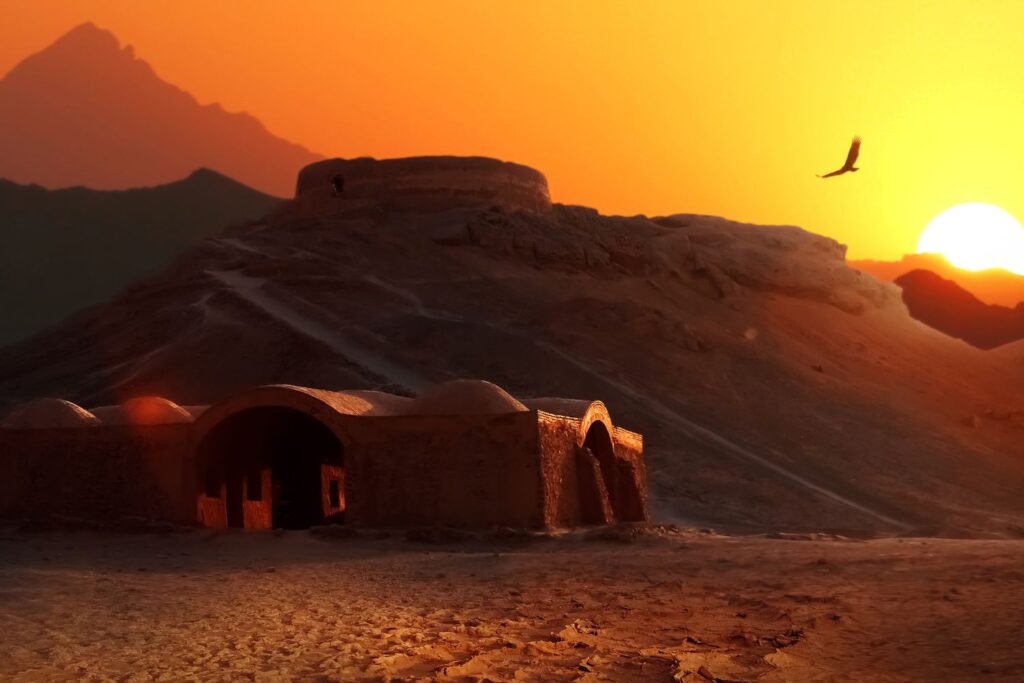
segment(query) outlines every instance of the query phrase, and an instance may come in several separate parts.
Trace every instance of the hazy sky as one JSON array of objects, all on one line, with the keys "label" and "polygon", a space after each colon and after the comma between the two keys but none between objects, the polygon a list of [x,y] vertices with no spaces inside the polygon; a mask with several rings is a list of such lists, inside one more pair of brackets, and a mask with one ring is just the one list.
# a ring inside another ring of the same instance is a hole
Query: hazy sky
[{"label": "hazy sky", "polygon": [[[547,173],[555,201],[591,205],[607,213],[709,213],[752,222],[797,224],[848,243],[852,257],[895,257],[914,250],[919,232],[934,214],[961,201],[989,201],[1024,219],[1024,49],[1024,2],[730,2],[553,0],[473,1],[200,1],[0,0],[0,73],[85,20],[112,31],[165,78],[207,101],[256,114],[271,131],[328,155],[484,154],[529,164]],[[826,181],[814,176],[840,167],[853,134],[864,137],[860,173]]]}]

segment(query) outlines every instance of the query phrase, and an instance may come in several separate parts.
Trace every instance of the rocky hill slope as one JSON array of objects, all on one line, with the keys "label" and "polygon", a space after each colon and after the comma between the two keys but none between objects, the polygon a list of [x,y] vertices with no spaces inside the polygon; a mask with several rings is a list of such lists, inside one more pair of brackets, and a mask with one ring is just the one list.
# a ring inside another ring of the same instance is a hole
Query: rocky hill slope
[{"label": "rocky hill slope", "polygon": [[52,190],[0,180],[0,308],[0,345],[22,338],[85,306],[105,301],[126,285],[165,266],[185,248],[215,234],[227,226],[259,219],[282,200],[255,191],[212,171],[202,169],[177,182],[157,187],[118,191],[99,191],[82,188]]},{"label": "rocky hill slope", "polygon": [[101,189],[119,189],[172,182],[201,167],[209,167],[269,194],[290,196],[298,169],[320,157],[302,147],[270,134],[257,119],[245,113],[229,113],[216,104],[200,105],[192,95],[160,79],[147,62],[137,58],[130,46],[122,48],[113,34],[88,23],[75,28],[46,49],[23,60],[0,80],[0,177],[20,183],[36,183],[52,188],[81,185]]},{"label": "rocky hill slope", "polygon": [[[0,351],[0,395],[9,405],[42,394],[98,406],[141,394],[160,394],[184,405],[211,402],[238,388],[266,381],[413,392],[431,382],[456,377],[483,377],[521,395],[602,398],[622,425],[645,433],[655,515],[661,520],[738,529],[824,529],[849,533],[1023,534],[1024,526],[1024,460],[1020,451],[1021,426],[994,413],[1020,407],[1023,396],[1017,367],[997,367],[985,353],[910,319],[895,287],[846,267],[842,245],[794,227],[743,225],[719,218],[682,214],[657,218],[603,216],[588,208],[548,204],[546,186],[495,161],[436,157],[427,162],[326,161],[295,200],[265,220],[246,225],[192,249],[159,275],[139,283],[105,306],[97,307],[29,341]],[[494,181],[507,172],[518,189],[501,190]]]}]

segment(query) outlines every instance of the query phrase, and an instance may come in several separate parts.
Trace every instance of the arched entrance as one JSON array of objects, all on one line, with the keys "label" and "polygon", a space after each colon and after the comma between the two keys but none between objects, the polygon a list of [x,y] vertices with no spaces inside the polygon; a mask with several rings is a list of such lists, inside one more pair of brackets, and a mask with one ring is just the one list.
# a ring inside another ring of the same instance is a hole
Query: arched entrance
[{"label": "arched entrance", "polygon": [[344,447],[334,432],[319,420],[303,411],[281,406],[257,406],[231,414],[212,427],[197,445],[196,451],[200,490],[200,517],[206,512],[205,524],[220,520],[224,526],[243,528],[273,528],[300,529],[327,522],[342,521],[345,505]]},{"label": "arched entrance", "polygon": [[584,440],[583,447],[593,454],[600,466],[601,476],[608,494],[613,520],[619,518],[619,507],[617,503],[617,470],[612,437],[603,421],[595,420],[590,424]]}]

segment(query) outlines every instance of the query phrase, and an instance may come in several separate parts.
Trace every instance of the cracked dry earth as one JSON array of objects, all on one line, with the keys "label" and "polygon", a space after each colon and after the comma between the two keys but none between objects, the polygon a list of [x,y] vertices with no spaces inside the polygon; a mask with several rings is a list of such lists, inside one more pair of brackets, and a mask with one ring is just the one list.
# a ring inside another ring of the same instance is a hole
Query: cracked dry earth
[{"label": "cracked dry earth", "polygon": [[303,532],[269,533],[183,532],[163,536],[86,532],[0,532],[0,679],[34,681],[85,680],[537,681],[849,681],[1024,680],[1024,542],[991,540],[783,538],[736,537],[663,529],[643,532],[572,534],[553,539],[416,543],[400,538],[339,538]]}]

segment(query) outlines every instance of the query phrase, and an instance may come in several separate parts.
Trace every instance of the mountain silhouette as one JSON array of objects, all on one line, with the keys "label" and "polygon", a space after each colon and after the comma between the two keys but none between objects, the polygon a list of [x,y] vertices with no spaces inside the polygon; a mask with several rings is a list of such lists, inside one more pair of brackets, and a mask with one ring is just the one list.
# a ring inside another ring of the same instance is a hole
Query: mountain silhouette
[{"label": "mountain silhouette", "polygon": [[985,303],[1013,307],[1024,300],[1024,276],[1001,269],[995,268],[978,271],[964,270],[953,265],[941,254],[916,253],[904,255],[900,261],[860,260],[847,261],[850,267],[866,272],[884,281],[893,281],[900,276],[915,270],[928,270],[948,280],[952,280]]},{"label": "mountain silhouette", "polygon": [[904,301],[910,314],[916,319],[946,334],[963,340],[981,349],[990,349],[1019,340],[1024,338],[1024,303],[1013,308],[986,304],[952,280],[946,279],[928,270],[917,269],[896,278],[895,283],[902,288]]},{"label": "mountain silhouette", "polygon": [[37,185],[27,186],[0,180],[0,308],[0,344],[14,341],[56,321],[79,308],[104,301],[134,280],[164,266],[182,250],[230,225],[258,219],[281,200],[253,190],[215,172],[202,168],[180,181],[157,187],[118,191],[100,191],[83,188],[48,190]]},{"label": "mountain silhouette", "polygon": [[290,196],[297,170],[320,157],[304,148],[270,134],[256,118],[244,113],[229,113],[216,104],[200,105],[192,95],[160,79],[147,62],[137,58],[131,46],[121,47],[115,35],[88,22],[73,29],[44,50],[21,61],[0,82],[0,176],[19,183],[35,183],[51,188],[81,185],[98,189],[122,189],[170,182],[182,178],[198,167],[208,167],[271,195]]}]

